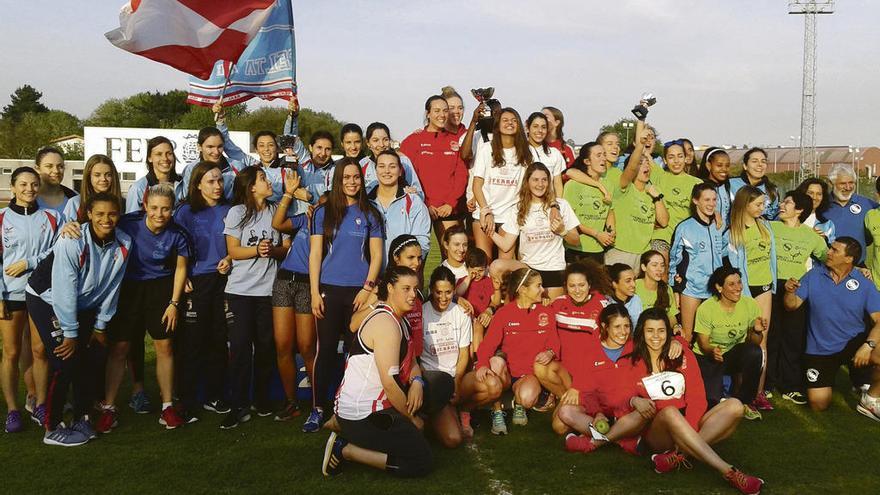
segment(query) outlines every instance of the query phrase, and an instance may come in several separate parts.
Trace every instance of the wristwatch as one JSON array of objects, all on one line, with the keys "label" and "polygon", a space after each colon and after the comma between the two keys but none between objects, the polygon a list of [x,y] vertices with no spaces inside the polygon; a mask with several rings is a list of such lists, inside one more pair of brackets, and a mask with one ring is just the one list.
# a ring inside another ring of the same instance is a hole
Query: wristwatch
[{"label": "wristwatch", "polygon": [[865,343],[866,344],[872,349],[875,349],[877,344],[874,340],[866,340]]},{"label": "wristwatch", "polygon": [[652,202],[655,203],[663,199],[665,194],[661,193],[656,196],[652,197]]}]

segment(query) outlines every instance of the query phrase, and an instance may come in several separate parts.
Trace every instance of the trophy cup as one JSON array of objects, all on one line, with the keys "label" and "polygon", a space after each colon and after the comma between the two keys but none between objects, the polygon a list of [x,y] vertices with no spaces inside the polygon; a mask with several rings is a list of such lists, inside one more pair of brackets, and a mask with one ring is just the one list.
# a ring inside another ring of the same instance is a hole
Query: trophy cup
[{"label": "trophy cup", "polygon": [[657,102],[656,97],[652,93],[646,92],[641,95],[640,102],[632,110],[633,115],[640,121],[645,121],[648,113],[648,107],[652,106]]},{"label": "trophy cup", "polygon": [[293,135],[282,135],[279,139],[279,144],[284,153],[284,161],[282,166],[286,168],[296,168],[298,163],[298,158],[294,150],[299,136]]},{"label": "trophy cup", "polygon": [[[471,92],[474,97],[479,103],[483,103],[492,98],[494,91],[494,87],[490,87],[484,88],[471,89]],[[482,112],[482,116],[485,118],[491,117],[491,110],[487,106]]]}]

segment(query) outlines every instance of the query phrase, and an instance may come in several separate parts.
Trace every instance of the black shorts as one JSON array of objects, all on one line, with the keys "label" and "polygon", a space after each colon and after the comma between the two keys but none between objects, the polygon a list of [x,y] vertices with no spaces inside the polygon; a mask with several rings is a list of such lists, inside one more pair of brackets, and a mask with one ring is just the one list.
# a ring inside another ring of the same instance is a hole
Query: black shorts
[{"label": "black shorts", "polygon": [[272,293],[272,307],[293,307],[296,314],[311,314],[311,300],[309,276],[306,274],[301,274],[282,269],[277,272]]},{"label": "black shorts", "polygon": [[555,270],[551,271],[535,270],[539,272],[542,278],[542,285],[545,287],[557,288],[558,287],[564,287],[564,270]]},{"label": "black shorts", "polygon": [[817,355],[805,354],[803,358],[803,368],[805,371],[807,388],[820,388],[833,387],[837,372],[842,365],[852,365],[852,360],[856,352],[866,340],[867,335],[863,333],[849,341],[843,349],[838,353],[827,355]]},{"label": "black shorts", "polygon": [[440,411],[448,404],[454,394],[455,386],[454,378],[446,372],[440,371],[423,371],[422,376],[426,383],[424,394],[424,401],[422,407],[422,411],[430,415],[435,414]]},{"label": "black shorts", "polygon": [[7,311],[9,312],[22,311],[27,310],[26,301],[16,301],[4,300],[4,304]]},{"label": "black shorts", "polygon": [[772,284],[766,284],[768,285],[754,286],[749,285],[749,290],[752,298],[756,298],[762,294],[769,292],[772,288]]},{"label": "black shorts", "polygon": [[[117,310],[107,329],[107,335],[110,340],[116,342],[130,342],[143,341],[144,336],[147,331],[153,340],[164,340],[170,337],[165,325],[161,320],[170,302],[173,291],[173,275],[162,278],[144,281],[124,280],[121,285]],[[185,317],[185,308],[178,312],[179,324]]]}]

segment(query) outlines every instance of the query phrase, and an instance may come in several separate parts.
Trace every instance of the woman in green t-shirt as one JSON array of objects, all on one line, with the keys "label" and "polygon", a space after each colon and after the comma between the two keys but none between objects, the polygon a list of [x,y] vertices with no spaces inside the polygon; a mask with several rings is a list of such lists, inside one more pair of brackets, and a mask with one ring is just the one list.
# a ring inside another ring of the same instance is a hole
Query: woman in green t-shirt
[{"label": "woman in green t-shirt", "polygon": [[[763,338],[766,324],[755,301],[750,297],[743,295],[743,284],[740,271],[727,265],[716,270],[710,278],[709,285],[712,296],[701,304],[697,311],[694,331],[695,339],[694,351],[697,357],[706,389],[707,399],[710,409],[722,399],[724,375],[741,375],[740,386],[731,394],[745,404],[752,404],[757,394],[759,381],[762,373],[763,353],[759,345]],[[762,416],[751,407],[746,406],[745,415],[747,419],[757,419]]]},{"label": "woman in green t-shirt", "polygon": [[[770,321],[772,305],[772,296],[776,289],[777,275],[777,263],[775,239],[768,221],[763,218],[766,201],[766,195],[757,187],[745,185],[736,193],[731,209],[730,232],[730,243],[733,248],[730,258],[731,264],[740,270],[744,286],[748,288],[748,292],[758,305],[761,311],[761,317],[766,321]],[[765,367],[761,375],[757,405],[761,409],[771,411],[772,407],[763,391],[766,369]],[[766,359],[766,332],[760,343]]]},{"label": "woman in green t-shirt", "polygon": [[677,323],[678,307],[672,290],[665,280],[668,269],[666,260],[662,253],[656,250],[650,250],[642,254],[640,261],[641,272],[636,282],[635,290],[642,302],[643,310],[654,307],[665,311],[676,334],[681,334],[681,325]]},{"label": "woman in green t-shirt", "polygon": [[618,263],[624,263],[639,271],[639,258],[643,252],[648,250],[654,227],[666,227],[668,220],[668,214],[663,201],[664,196],[650,183],[651,163],[650,157],[643,153],[645,146],[653,134],[643,121],[638,121],[635,142],[642,143],[642,147],[637,145],[628,160],[613,196],[613,206],[618,229],[614,247],[607,251],[605,257],[606,266]]},{"label": "woman in green t-shirt", "polygon": [[617,186],[621,174],[618,169],[608,166],[604,147],[596,142],[589,142],[582,146],[578,156],[565,174],[571,179],[563,187],[563,197],[572,207],[581,223],[579,244],[575,245],[566,244],[566,261],[570,263],[585,257],[592,259],[600,264],[604,263],[604,250],[613,245],[615,237],[615,216],[611,206],[611,191]]},{"label": "woman in green t-shirt", "polygon": [[666,166],[665,170],[656,164],[651,164],[651,181],[663,194],[663,202],[668,213],[668,221],[665,227],[659,228],[653,231],[651,242],[651,248],[661,253],[667,261],[673,232],[678,224],[690,216],[691,193],[694,186],[703,182],[698,178],[686,173],[686,155],[684,145],[681,140],[665,142],[663,155]]}]

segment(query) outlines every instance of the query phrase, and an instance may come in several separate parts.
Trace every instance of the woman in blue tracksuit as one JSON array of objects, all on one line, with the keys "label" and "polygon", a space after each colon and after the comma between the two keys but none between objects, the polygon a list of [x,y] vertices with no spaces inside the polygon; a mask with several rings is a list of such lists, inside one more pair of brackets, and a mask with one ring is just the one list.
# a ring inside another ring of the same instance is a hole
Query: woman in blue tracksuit
[{"label": "woman in blue tracksuit", "polygon": [[[275,416],[275,421],[288,421],[300,414],[296,399],[297,384],[296,350],[302,357],[311,384],[313,377],[313,369],[317,341],[314,315],[311,310],[311,299],[308,268],[310,247],[309,216],[305,213],[298,213],[294,196],[301,187],[299,174],[290,173],[285,180],[285,192],[273,216],[272,227],[282,233],[293,237],[290,249],[279,267],[272,292],[272,306],[273,328],[277,365],[286,400]],[[326,199],[325,195],[318,200],[320,205]]]},{"label": "woman in blue tracksuit", "polygon": [[55,210],[59,215],[63,213],[68,201],[77,195],[75,191],[62,184],[65,171],[65,161],[61,150],[53,147],[43,147],[37,153],[35,159],[35,169],[39,173],[41,182],[40,192],[36,200],[38,207]]},{"label": "woman in blue tracksuit", "polygon": [[[231,409],[221,422],[221,429],[231,429],[250,419],[250,407],[252,403],[258,415],[267,416],[273,413],[269,400],[269,382],[273,366],[272,288],[276,275],[278,260],[283,259],[287,252],[279,232],[272,227],[272,217],[276,207],[266,200],[274,193],[263,169],[256,167],[247,167],[238,174],[235,180],[233,205],[225,217],[225,233],[228,254],[233,260],[225,291],[233,321],[229,327],[228,336],[230,357]],[[253,402],[250,394],[253,387]]]},{"label": "woman in blue tracksuit", "polygon": [[776,185],[766,176],[767,168],[767,154],[763,149],[754,147],[748,150],[743,157],[743,171],[739,177],[730,178],[730,198],[732,202],[735,197],[737,192],[745,185],[750,185],[755,187],[762,191],[766,196],[763,217],[768,220],[775,220],[778,214],[779,208],[779,193]]},{"label": "woman in blue tracksuit", "polygon": [[202,160],[193,170],[187,200],[174,214],[175,223],[187,232],[191,246],[189,273],[189,283],[191,291],[187,299],[186,310],[188,323],[175,337],[181,362],[179,368],[179,395],[186,410],[194,411],[200,408],[197,395],[200,379],[204,386],[204,409],[220,414],[229,413],[229,408],[223,399],[228,356],[227,347],[227,329],[225,295],[226,277],[231,268],[231,260],[228,255],[224,231],[224,220],[230,208],[224,197],[224,179],[219,164]]},{"label": "woman in blue tracksuit", "polygon": [[[39,264],[28,282],[26,299],[28,311],[42,341],[51,364],[51,395],[47,400],[44,443],[51,445],[73,446],[85,443],[95,435],[87,416],[98,394],[93,389],[95,374],[103,372],[103,368],[94,366],[94,355],[99,354],[106,343],[104,332],[116,311],[120,286],[125,272],[132,244],[131,237],[115,228],[120,215],[120,199],[106,193],[96,193],[86,204],[88,223],[82,224],[79,238],[59,238],[48,257]],[[72,384],[74,393],[74,422],[70,428],[62,428],[61,423],[68,390]]]},{"label": "woman in blue tracksuit", "polygon": [[157,136],[147,141],[145,165],[147,169],[147,175],[139,179],[129,188],[126,198],[126,213],[134,212],[143,210],[147,191],[151,186],[161,183],[167,183],[171,184],[178,199],[182,198],[184,188],[182,180],[176,171],[176,159],[173,144],[169,139],[163,136]]},{"label": "woman in blue tracksuit", "polygon": [[363,178],[359,164],[354,158],[345,157],[336,164],[332,185],[327,202],[315,210],[310,227],[310,245],[309,268],[312,311],[317,320],[318,347],[316,356],[313,387],[317,404],[303,427],[305,432],[316,432],[327,418],[324,413],[330,413],[330,382],[338,372],[338,343],[340,338],[347,344],[350,338],[349,325],[353,313],[366,304],[373,292],[381,267],[384,249],[381,216],[370,203],[363,189]]},{"label": "woman in blue tracksuit", "polygon": [[78,229],[80,223],[84,223],[87,219],[84,207],[90,197],[99,192],[106,192],[121,198],[121,190],[119,174],[113,162],[108,156],[101,154],[94,154],[87,160],[83,172],[83,179],[80,194],[69,199],[63,211],[62,217],[65,222],[75,222],[74,228]]},{"label": "woman in blue tracksuit", "polygon": [[711,296],[709,280],[713,272],[722,265],[727,256],[728,242],[726,229],[722,230],[717,224],[715,217],[717,198],[716,187],[712,184],[707,182],[694,186],[691,196],[691,216],[679,224],[675,229],[669,255],[669,281],[675,293],[680,295],[681,324],[684,337],[691,341],[697,308],[703,301]]},{"label": "woman in blue tracksuit", "polygon": [[712,184],[715,188],[717,194],[716,211],[720,216],[724,226],[728,225],[730,214],[730,208],[732,200],[730,178],[729,180],[730,158],[726,151],[720,147],[710,147],[704,153],[701,162],[700,173],[699,177]]},{"label": "woman in blue tracksuit", "polygon": [[[400,235],[409,234],[417,238],[421,247],[423,261],[427,257],[430,247],[430,236],[431,220],[428,210],[420,196],[405,191],[407,184],[402,174],[400,155],[390,149],[377,153],[375,171],[378,182],[372,190],[368,190],[367,196],[383,218],[385,230],[385,239],[394,239]],[[383,266],[387,265],[388,255],[388,243],[386,247]]]},{"label": "woman in blue tracksuit", "polygon": [[[364,179],[364,190],[369,192],[378,185],[379,181],[377,174],[377,158],[380,153],[391,149],[391,141],[389,128],[384,123],[374,122],[367,127],[365,138],[370,153],[359,161]],[[404,155],[399,154],[401,172],[408,188],[411,188],[406,192],[412,192],[416,194],[424,201],[424,191],[410,159]]]},{"label": "woman in blue tracksuit", "polygon": [[98,432],[108,432],[117,425],[118,417],[114,403],[125,372],[125,363],[132,345],[143,342],[147,331],[153,340],[156,356],[156,376],[160,391],[162,404],[158,423],[168,429],[173,429],[193,420],[188,411],[172,408],[174,365],[172,336],[177,327],[180,304],[186,282],[189,251],[187,233],[173,222],[172,212],[177,196],[171,184],[161,183],[150,187],[146,192],[145,211],[126,214],[120,221],[118,229],[132,237],[132,254],[120,292],[117,312],[108,329],[108,337],[111,343],[107,366],[104,402],[97,427]]},{"label": "woman in blue tracksuit", "polygon": [[[12,173],[10,181],[13,197],[8,206],[0,211],[0,256],[3,272],[0,276],[0,335],[3,341],[3,353],[0,379],[7,408],[5,431],[9,433],[22,431],[24,424],[17,403],[19,376],[19,361],[23,353],[25,362],[30,363],[30,355],[44,352],[38,337],[28,326],[28,313],[25,302],[25,288],[32,273],[39,261],[48,256],[55,239],[59,224],[58,215],[55,210],[39,208],[36,201],[41,182],[39,174],[32,167],[17,167]],[[42,369],[37,361],[34,367],[33,380],[30,385],[29,395],[36,398],[31,414],[38,423],[44,420],[47,380],[45,363]]]}]

